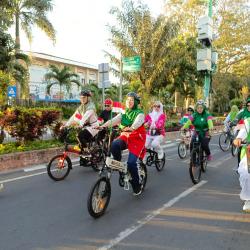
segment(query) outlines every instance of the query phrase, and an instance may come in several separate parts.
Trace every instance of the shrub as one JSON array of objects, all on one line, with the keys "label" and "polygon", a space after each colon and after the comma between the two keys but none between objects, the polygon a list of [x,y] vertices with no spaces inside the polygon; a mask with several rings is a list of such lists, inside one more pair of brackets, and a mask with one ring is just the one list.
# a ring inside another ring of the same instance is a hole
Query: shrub
[{"label": "shrub", "polygon": [[20,107],[15,107],[13,108],[8,108],[0,114],[0,126],[4,128],[11,136],[16,138],[19,142],[27,141],[31,141],[40,137],[43,133],[45,128],[49,126],[53,126],[56,121],[61,117],[61,113],[58,109],[54,109],[30,108],[31,109]]}]

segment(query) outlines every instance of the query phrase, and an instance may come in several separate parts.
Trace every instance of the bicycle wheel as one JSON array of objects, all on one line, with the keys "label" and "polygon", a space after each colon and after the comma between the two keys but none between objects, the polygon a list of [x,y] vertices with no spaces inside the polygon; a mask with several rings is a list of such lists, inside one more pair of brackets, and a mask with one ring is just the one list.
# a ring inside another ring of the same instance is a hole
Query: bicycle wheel
[{"label": "bicycle wheel", "polygon": [[197,149],[193,149],[191,152],[191,154],[189,170],[190,177],[193,183],[194,184],[195,184],[199,183],[201,176],[201,166],[199,156],[199,150]]},{"label": "bicycle wheel", "polygon": [[184,142],[180,142],[178,146],[178,154],[181,159],[184,159],[187,155],[187,148],[185,143]]},{"label": "bicycle wheel", "polygon": [[225,152],[229,150],[231,142],[230,143],[230,139],[227,133],[225,132],[223,132],[219,137],[219,145],[221,149],[221,150]]},{"label": "bicycle wheel", "polygon": [[50,178],[56,181],[60,181],[63,180],[67,177],[69,173],[72,168],[72,163],[69,157],[67,155],[65,158],[63,154],[59,155],[57,155],[51,159],[47,167],[47,172]]},{"label": "bicycle wheel", "polygon": [[98,218],[102,216],[105,212],[109,203],[111,195],[111,187],[110,180],[105,177],[102,177],[93,185],[89,194],[87,202],[88,211],[90,215],[94,218]]},{"label": "bicycle wheel", "polygon": [[200,162],[201,162],[201,168],[202,172],[204,172],[205,173],[207,169],[207,157],[204,151],[202,149],[202,154],[203,156]]},{"label": "bicycle wheel", "polygon": [[234,156],[238,155],[238,147],[236,147],[233,143],[231,146],[231,152],[233,157],[236,157]]},{"label": "bicycle wheel", "polygon": [[164,155],[162,159],[158,159],[158,157],[156,154],[155,164],[155,168],[156,166],[157,171],[162,171],[165,165],[165,152]]},{"label": "bicycle wheel", "polygon": [[138,169],[139,173],[140,181],[141,179],[142,190],[144,190],[147,182],[147,170],[146,165],[142,162],[140,162]]}]

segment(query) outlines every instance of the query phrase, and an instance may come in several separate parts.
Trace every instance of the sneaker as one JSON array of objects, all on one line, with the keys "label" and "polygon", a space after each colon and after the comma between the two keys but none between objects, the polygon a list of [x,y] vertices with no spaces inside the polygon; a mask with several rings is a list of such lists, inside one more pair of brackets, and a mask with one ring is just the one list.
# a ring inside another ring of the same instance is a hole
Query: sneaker
[{"label": "sneaker", "polygon": [[211,154],[207,156],[207,161],[211,161],[212,159],[212,155]]},{"label": "sneaker", "polygon": [[159,161],[161,158],[162,160],[164,156],[164,152],[161,150],[162,151],[158,152],[158,157]]},{"label": "sneaker", "polygon": [[249,212],[250,214],[250,200],[246,200],[244,203],[243,207],[243,211],[245,212]]},{"label": "sneaker", "polygon": [[0,191],[2,191],[4,187],[4,186],[1,182],[0,184]]},{"label": "sneaker", "polygon": [[136,196],[140,195],[142,192],[142,186],[140,183],[139,185],[133,188],[133,195]]}]

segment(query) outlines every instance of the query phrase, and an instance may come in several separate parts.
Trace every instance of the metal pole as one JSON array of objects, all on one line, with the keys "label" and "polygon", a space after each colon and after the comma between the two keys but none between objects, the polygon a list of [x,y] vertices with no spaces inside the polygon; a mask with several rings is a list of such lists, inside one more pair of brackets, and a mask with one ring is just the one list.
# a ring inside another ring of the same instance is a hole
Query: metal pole
[{"label": "metal pole", "polygon": [[[212,72],[208,71],[205,73],[204,84],[204,98],[207,104],[207,107],[209,107],[209,97],[210,87],[211,77],[211,73]],[[213,1],[212,0],[208,0],[208,15],[211,19],[212,17],[212,5]]]},{"label": "metal pole", "polygon": [[119,102],[122,102],[122,89],[123,75],[123,68],[122,57],[121,55],[120,62],[120,79],[119,94]]}]

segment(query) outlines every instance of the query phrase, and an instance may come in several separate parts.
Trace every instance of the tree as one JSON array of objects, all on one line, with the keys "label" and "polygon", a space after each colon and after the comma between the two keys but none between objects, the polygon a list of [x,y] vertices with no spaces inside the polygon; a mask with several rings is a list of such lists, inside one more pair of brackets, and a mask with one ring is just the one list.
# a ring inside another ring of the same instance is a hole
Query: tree
[{"label": "tree", "polygon": [[49,68],[50,71],[49,72],[45,74],[45,80],[49,81],[48,85],[47,86],[47,93],[50,94],[50,90],[53,85],[59,85],[60,87],[60,100],[61,102],[62,87],[65,86],[67,93],[68,91],[68,94],[71,89],[72,83],[74,83],[78,86],[81,86],[79,79],[78,80],[79,76],[77,74],[73,73],[69,67],[65,66],[61,69],[55,65],[50,65]]},{"label": "tree", "polygon": [[14,79],[20,83],[20,86],[23,91],[23,97],[27,97],[28,89],[29,89],[28,84],[28,77],[29,75],[28,70],[28,66],[30,63],[29,57],[26,55],[15,50],[15,44],[10,35],[5,33],[4,32],[0,30],[0,70],[8,74],[11,74]]},{"label": "tree", "polygon": [[[122,9],[116,8],[111,9],[110,13],[116,17],[118,24],[117,26],[108,26],[111,34],[110,42],[112,46],[114,46],[117,51],[119,51],[122,57],[126,57],[138,55],[141,57],[142,66],[140,72],[125,74],[123,76],[126,81],[140,81],[149,94],[152,89],[153,83],[157,81],[158,77],[162,74],[165,67],[168,63],[168,56],[170,52],[170,45],[177,32],[178,25],[171,21],[167,21],[164,16],[159,16],[155,19],[152,17],[148,7],[139,1],[136,5],[132,0],[124,0],[122,3]],[[115,64],[119,69],[120,61],[118,57],[106,51],[106,55],[110,58],[111,63]]]},{"label": "tree", "polygon": [[20,49],[20,25],[28,37],[28,38],[31,43],[32,38],[31,34],[32,26],[35,25],[45,32],[48,37],[54,41],[55,41],[55,31],[53,26],[50,22],[47,17],[48,14],[53,8],[52,0],[5,0],[3,4],[6,8],[9,14],[10,20],[14,20],[15,25],[15,29],[16,43],[17,49]]}]

